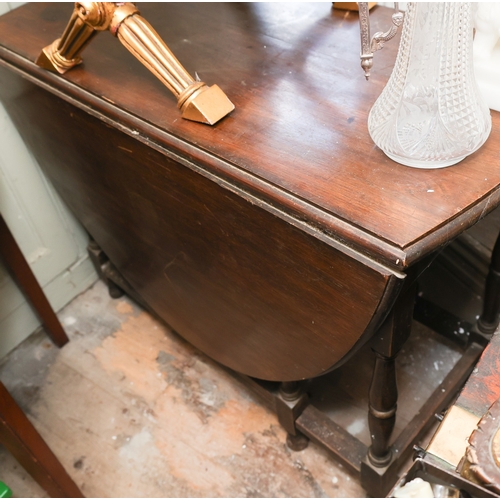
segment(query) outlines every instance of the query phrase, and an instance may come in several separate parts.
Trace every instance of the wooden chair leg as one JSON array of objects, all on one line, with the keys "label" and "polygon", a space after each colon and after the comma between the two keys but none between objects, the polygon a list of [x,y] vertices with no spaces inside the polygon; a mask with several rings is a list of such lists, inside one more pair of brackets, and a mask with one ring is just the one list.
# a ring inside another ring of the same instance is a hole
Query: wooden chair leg
[{"label": "wooden chair leg", "polygon": [[54,454],[0,381],[0,441],[12,454],[25,469],[50,496],[57,497],[83,497],[82,493],[73,481]]},{"label": "wooden chair leg", "polygon": [[45,295],[10,231],[1,214],[0,215],[0,256],[5,262],[7,266],[11,271],[14,278],[24,292],[38,314],[48,333],[56,345],[60,347],[67,343],[69,339],[66,334]]},{"label": "wooden chair leg", "polygon": [[478,321],[478,329],[482,332],[488,334],[493,333],[499,325],[500,303],[500,235],[499,235],[495,244],[492,254],[489,271],[486,282],[483,307],[482,313]]}]

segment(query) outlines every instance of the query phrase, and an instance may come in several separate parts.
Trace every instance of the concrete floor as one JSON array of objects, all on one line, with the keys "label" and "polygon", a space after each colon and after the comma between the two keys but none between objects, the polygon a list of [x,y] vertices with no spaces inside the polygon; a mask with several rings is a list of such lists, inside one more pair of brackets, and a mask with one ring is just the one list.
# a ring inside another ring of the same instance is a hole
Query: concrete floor
[{"label": "concrete floor", "polygon": [[[0,378],[29,417],[85,495],[91,497],[366,497],[357,479],[350,475],[323,450],[313,444],[301,452],[290,451],[285,444],[285,433],[278,424],[276,417],[244,386],[223,369],[143,311],[128,298],[111,299],[103,282],[98,282],[62,311],[58,316],[72,341],[60,350],[55,348],[43,331],[34,334],[0,364]],[[11,487],[16,497],[43,497],[47,495],[24,471],[4,448],[0,448],[0,479]]]}]

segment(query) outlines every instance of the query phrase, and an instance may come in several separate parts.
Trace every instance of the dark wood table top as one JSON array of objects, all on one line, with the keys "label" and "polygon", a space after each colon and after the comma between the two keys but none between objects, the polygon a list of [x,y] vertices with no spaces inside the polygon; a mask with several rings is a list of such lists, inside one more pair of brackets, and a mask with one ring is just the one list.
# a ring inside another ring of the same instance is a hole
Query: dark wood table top
[{"label": "dark wood table top", "polygon": [[[367,114],[390,74],[398,45],[394,40],[376,55],[372,79],[366,83],[359,61],[359,30],[357,14],[333,10],[330,3],[254,3],[195,4],[189,3],[139,4],[140,10],[192,75],[196,74],[209,85],[217,82],[236,106],[235,111],[213,127],[181,119],[174,97],[107,32],[96,37],[83,53],[84,64],[61,76],[48,73],[32,64],[42,48],[61,35],[72,11],[72,4],[34,4],[17,9],[0,18],[0,61],[43,84],[66,99],[74,100],[102,119],[118,119],[124,131],[159,149],[167,148],[200,165],[219,180],[237,185],[252,197],[265,202],[274,210],[318,228],[341,243],[400,271],[460,233],[500,203],[500,113],[493,112],[493,130],[485,146],[456,166],[437,170],[419,170],[393,163],[373,143],[367,131]],[[377,6],[372,12],[372,30],[386,29],[390,21],[390,10]]]}]

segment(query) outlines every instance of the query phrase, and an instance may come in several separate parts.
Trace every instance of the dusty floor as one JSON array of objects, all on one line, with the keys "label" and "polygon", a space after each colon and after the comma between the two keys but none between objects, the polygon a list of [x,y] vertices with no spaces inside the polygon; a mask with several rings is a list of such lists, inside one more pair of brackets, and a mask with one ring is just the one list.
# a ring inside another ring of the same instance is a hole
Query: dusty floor
[{"label": "dusty floor", "polygon": [[[357,477],[351,476],[325,451],[312,443],[302,452],[292,452],[285,445],[285,435],[273,413],[231,374],[192,347],[125,297],[117,300],[111,299],[103,282],[98,282],[58,314],[71,340],[63,349],[56,349],[43,331],[33,335],[0,363],[0,378],[32,421],[86,496],[93,497],[366,497]],[[455,345],[414,321],[411,336],[397,360],[399,399],[395,435],[403,429],[431,392],[442,380],[461,355]],[[373,355],[367,347],[340,369],[312,381],[308,391],[314,405],[364,443],[369,444],[367,421],[367,395],[373,363]],[[482,299],[442,266],[422,283],[424,294],[472,324],[481,310]],[[12,488],[16,497],[42,497],[47,495],[0,445],[0,479]],[[500,210],[496,210],[468,232],[491,251],[500,225]]]},{"label": "dusty floor", "polygon": [[[31,419],[85,495],[91,497],[365,497],[356,477],[351,476],[324,451],[313,444],[301,452],[290,451],[285,444],[285,434],[272,414],[240,383],[227,372],[197,351],[126,298],[110,299],[103,283],[99,282],[64,309],[59,317],[72,341],[58,351],[43,332],[35,334],[3,361],[0,367],[0,378]],[[11,487],[16,497],[41,497],[46,495],[5,450],[0,447],[0,479]]]}]

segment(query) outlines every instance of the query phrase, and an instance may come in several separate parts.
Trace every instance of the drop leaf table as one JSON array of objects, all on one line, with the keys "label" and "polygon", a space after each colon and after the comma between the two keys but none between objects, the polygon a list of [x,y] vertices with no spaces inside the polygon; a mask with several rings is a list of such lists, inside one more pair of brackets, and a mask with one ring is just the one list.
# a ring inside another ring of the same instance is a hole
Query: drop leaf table
[{"label": "drop leaf table", "polygon": [[[433,413],[448,404],[482,351],[483,337],[471,338],[463,357],[406,431],[389,447],[397,406],[395,359],[410,331],[416,279],[444,246],[500,204],[500,116],[494,112],[492,135],[480,150],[452,168],[426,171],[395,164],[373,145],[367,131],[367,113],[388,79],[396,56],[397,40],[377,53],[377,69],[367,83],[359,64],[359,29],[357,13],[333,10],[330,3],[220,3],[139,3],[140,11],[190,73],[210,85],[216,83],[236,108],[213,126],[182,119],[174,96],[108,32],[95,37],[82,54],[83,62],[62,75],[35,65],[42,49],[62,35],[74,5],[33,3],[0,17],[0,99],[52,184],[91,235],[95,259],[110,271],[107,279],[130,292],[200,350],[227,367],[256,381],[281,381],[281,391],[271,396],[292,447],[300,447],[304,435],[322,443],[351,468],[361,472],[361,482],[376,497],[388,491],[397,469]],[[377,356],[370,391],[369,423],[373,439],[369,448],[317,411],[300,390],[300,381],[317,377],[341,365],[369,341]],[[376,6],[371,14],[372,30],[385,29],[391,12]]]}]

